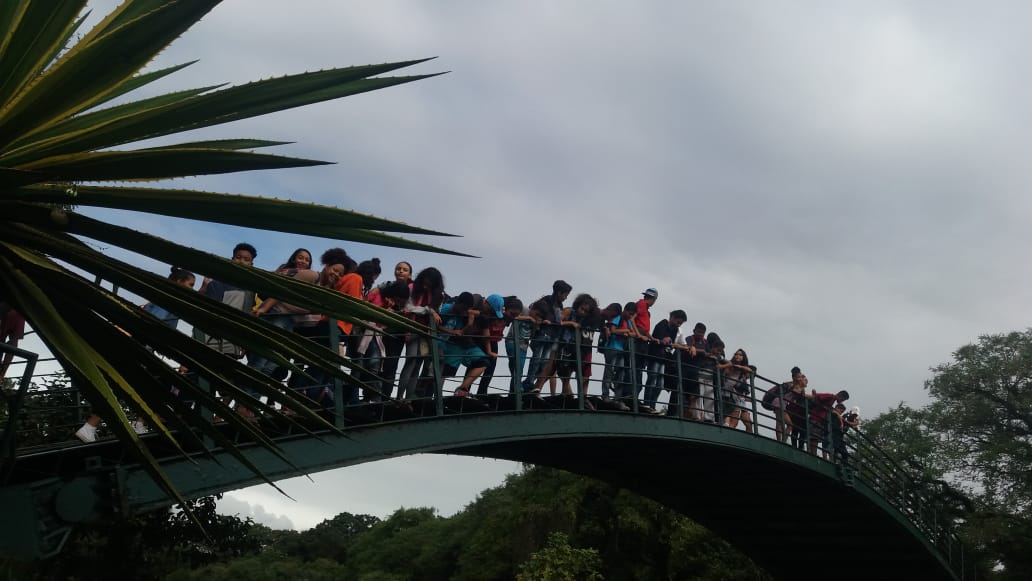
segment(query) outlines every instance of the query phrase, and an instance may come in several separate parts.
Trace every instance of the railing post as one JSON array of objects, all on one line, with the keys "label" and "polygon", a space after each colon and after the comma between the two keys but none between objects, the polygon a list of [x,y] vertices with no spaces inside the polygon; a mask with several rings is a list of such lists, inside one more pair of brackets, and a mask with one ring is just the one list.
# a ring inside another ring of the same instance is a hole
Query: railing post
[{"label": "railing post", "polygon": [[803,449],[809,453],[809,446],[811,433],[810,432],[810,400],[804,397],[803,401],[804,403],[804,417],[803,419],[805,427],[804,438],[805,436],[805,441]]},{"label": "railing post", "polygon": [[628,350],[632,396],[631,408],[634,413],[638,413],[639,409],[638,395],[640,387],[640,370],[638,369],[635,354],[635,345],[639,342],[636,339],[628,338],[627,344]]},{"label": "railing post", "polygon": [[754,436],[759,434],[759,418],[755,393],[755,374],[751,373],[749,380],[749,397],[751,401],[752,423]]},{"label": "railing post", "polygon": [[[825,421],[825,428],[824,436],[821,441],[822,453],[827,453],[832,463],[837,464],[834,438],[834,434],[832,430],[832,416],[835,415],[834,409],[829,409],[826,414]],[[830,444],[832,449],[830,451],[825,448]]]},{"label": "railing post", "polygon": [[[343,380],[335,373],[332,378],[334,407],[334,425],[339,428],[345,427],[343,418],[344,406]],[[336,354],[340,355],[340,330],[335,319],[331,318],[327,320],[328,324],[328,340],[331,351]]]},{"label": "railing post", "polygon": [[724,427],[723,401],[724,391],[722,370],[718,368],[714,368],[713,380],[715,385],[714,396],[714,421],[717,426]]},{"label": "railing post", "polygon": [[30,352],[7,345],[0,344],[0,354],[12,353],[24,360],[25,367],[14,398],[8,408],[7,424],[3,432],[1,457],[3,462],[0,466],[0,477],[4,477],[2,482],[7,483],[7,469],[13,466],[16,453],[16,442],[17,420],[31,381],[38,358],[38,354]]},{"label": "railing post", "polygon": [[778,390],[777,398],[775,398],[778,402],[778,406],[776,412],[776,437],[781,443],[785,443],[788,437],[787,430],[787,426],[785,422],[785,410],[786,404],[784,396],[785,394],[781,384],[779,383],[770,388]]},{"label": "railing post", "polygon": [[575,329],[574,338],[574,376],[577,384],[576,389],[576,393],[578,397],[578,410],[584,411],[585,407],[585,402],[587,395],[587,388],[583,385],[582,366],[583,359],[581,356],[581,333],[579,327]]},{"label": "railing post", "polygon": [[678,419],[684,419],[684,402],[685,398],[684,387],[684,381],[682,365],[682,355],[683,351],[680,349],[675,349],[675,353],[678,381],[677,380],[678,396],[678,404],[677,409]]},{"label": "railing post", "polygon": [[[198,407],[202,420],[209,424],[214,424],[214,415],[212,410],[206,406],[201,406],[198,401],[196,404]],[[206,378],[198,374],[196,376],[198,388],[206,392],[214,398],[215,394],[212,392],[210,384]],[[209,435],[204,435],[202,441],[206,449],[214,449],[214,441]]]},{"label": "railing post", "polygon": [[432,367],[432,371],[434,382],[435,412],[437,416],[444,416],[443,387],[443,379],[439,352],[435,342],[438,335],[437,330],[436,320],[431,315],[429,323],[431,331],[430,348]]},{"label": "railing post", "polygon": [[521,327],[524,322],[518,319],[514,319],[512,323],[513,327],[512,332],[513,341],[512,342],[514,353],[506,353],[509,358],[511,378],[510,382],[512,395],[514,399],[514,406],[516,411],[521,411],[523,402],[522,383],[522,368],[520,354],[520,339],[522,330]]}]

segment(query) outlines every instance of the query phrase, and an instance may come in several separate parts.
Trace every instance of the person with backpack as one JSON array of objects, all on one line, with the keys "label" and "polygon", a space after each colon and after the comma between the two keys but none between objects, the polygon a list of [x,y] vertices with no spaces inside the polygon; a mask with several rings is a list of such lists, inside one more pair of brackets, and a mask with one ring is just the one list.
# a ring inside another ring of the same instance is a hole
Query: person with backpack
[{"label": "person with backpack", "polygon": [[761,407],[766,410],[774,412],[776,428],[776,436],[779,441],[785,442],[788,436],[787,426],[788,424],[785,417],[785,404],[787,403],[786,394],[790,392],[792,384],[802,373],[799,367],[795,365],[790,372],[793,380],[775,385],[768,389],[761,400]]}]

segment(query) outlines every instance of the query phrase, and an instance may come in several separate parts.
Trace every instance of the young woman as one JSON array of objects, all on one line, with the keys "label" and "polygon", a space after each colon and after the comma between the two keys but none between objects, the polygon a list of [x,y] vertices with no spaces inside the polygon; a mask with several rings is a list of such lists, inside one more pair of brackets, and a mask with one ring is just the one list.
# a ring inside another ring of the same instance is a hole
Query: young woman
[{"label": "young woman", "polygon": [[[386,398],[390,398],[392,388],[393,374],[389,381],[384,381],[381,369],[384,350],[384,339],[383,328],[376,324],[370,322],[361,332],[357,339],[355,361],[363,369],[354,375],[369,386],[364,398],[369,401],[382,401]],[[399,313],[408,300],[410,292],[407,284],[399,281],[394,281],[379,289],[378,297],[382,307]]]},{"label": "young woman", "polygon": [[[590,360],[593,332],[598,326],[600,313],[597,300],[589,294],[580,294],[575,298],[571,308],[564,309],[559,340],[559,347],[554,366],[554,372],[562,381],[562,394],[567,395],[574,395],[570,381],[578,365],[580,365],[582,382],[577,391],[582,398],[586,395],[587,383],[590,377]],[[577,349],[577,334],[580,334],[580,350]]]},{"label": "young woman", "polygon": [[311,269],[312,263],[312,255],[307,249],[299,248],[293,252],[285,263],[280,265],[276,270],[279,273],[284,274],[290,270],[298,271]]},{"label": "young woman", "polygon": [[807,443],[805,434],[807,417],[807,406],[806,389],[808,382],[806,375],[801,372],[793,377],[793,381],[788,392],[784,396],[784,408],[785,428],[790,434],[793,447],[805,449]]},{"label": "young woman", "polygon": [[[411,286],[409,299],[403,311],[415,322],[429,327],[431,318],[440,326],[441,320],[438,311],[445,299],[445,284],[443,276],[437,268],[429,267],[422,270],[416,277]],[[428,361],[431,345],[426,337],[416,334],[408,334],[405,343],[405,363],[400,374],[398,399],[416,397],[419,380],[425,375],[429,377],[429,370],[421,373],[421,370]]]},{"label": "young woman", "polygon": [[[381,385],[381,389],[388,397],[393,388],[402,353],[405,346],[404,334],[400,329],[385,328],[383,332],[382,339],[384,350],[381,366],[381,376],[386,381]],[[406,261],[397,262],[394,271],[394,282],[402,283],[407,289],[412,282],[412,265]],[[383,306],[382,293],[385,287],[393,283],[387,282],[368,292],[368,300],[378,306]],[[400,306],[404,308],[404,303]]]},{"label": "young woman", "polygon": [[[271,324],[286,331],[293,331],[297,320],[296,315],[308,313],[306,309],[298,308],[273,298],[266,298],[251,312]],[[312,263],[312,255],[307,249],[298,248],[290,256],[286,262],[278,267],[275,272],[288,277],[311,282],[316,276],[314,272],[310,270]],[[259,372],[283,380],[286,376],[286,370],[280,367],[274,362],[256,353],[248,353],[248,365]]]},{"label": "young woman", "polygon": [[742,349],[738,349],[733,355],[731,360],[720,363],[717,367],[723,374],[723,384],[724,396],[730,407],[726,412],[725,423],[734,430],[741,420],[747,432],[752,432],[752,420],[750,412],[746,407],[751,399],[750,379],[755,371],[750,367],[746,352]]}]

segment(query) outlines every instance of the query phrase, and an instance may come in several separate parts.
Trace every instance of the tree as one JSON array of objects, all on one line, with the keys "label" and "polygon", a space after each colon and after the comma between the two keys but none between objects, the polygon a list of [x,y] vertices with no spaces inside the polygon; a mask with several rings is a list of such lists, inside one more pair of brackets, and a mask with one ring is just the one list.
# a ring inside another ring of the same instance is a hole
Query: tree
[{"label": "tree", "polygon": [[1023,332],[980,336],[976,343],[963,346],[953,353],[953,361],[932,368],[933,377],[926,382],[926,388],[933,399],[929,405],[917,410],[901,405],[865,425],[868,435],[903,462],[918,468],[927,483],[939,486],[938,495],[947,507],[962,513],[965,525],[961,533],[990,560],[987,568],[995,563],[1003,566],[996,574],[1004,578],[1025,579],[1032,577],[1032,554],[1027,550],[1032,544],[1032,333],[1031,329]]},{"label": "tree", "polygon": [[[436,252],[440,249],[384,233],[436,234],[440,233],[335,208],[271,199],[197,191],[140,187],[139,182],[252,170],[311,166],[325,162],[254,152],[284,142],[250,139],[191,141],[127,149],[129,144],[409,82],[433,75],[377,77],[423,61],[409,61],[308,72],[228,87],[207,86],[133,100],[130,93],[193,63],[143,73],[146,64],[218,4],[218,0],[127,0],[84,34],[78,35],[86,0],[9,0],[0,11],[0,231],[0,298],[20,311],[116,435],[126,441],[170,496],[181,500],[129,425],[123,404],[178,446],[169,428],[178,429],[178,436],[200,446],[204,436],[233,451],[233,442],[202,419],[201,407],[210,410],[268,447],[269,438],[227,409],[229,398],[245,402],[248,408],[273,414],[275,409],[250,394],[263,395],[319,422],[292,391],[173,330],[94,281],[101,278],[170,310],[192,325],[293,369],[291,358],[348,378],[339,368],[347,363],[335,353],[177,286],[163,278],[92,249],[83,239],[118,247],[346,320],[376,320],[411,329],[407,321],[331,291],[241,266],[203,252],[75,212],[78,207],[110,208]],[[162,355],[194,371],[228,399],[222,400],[171,370]],[[192,410],[170,394],[170,385],[201,404]]]},{"label": "tree", "polygon": [[520,581],[592,581],[604,579],[599,571],[602,562],[597,549],[572,547],[567,536],[559,531],[549,534],[547,545],[542,549],[532,554],[528,560],[522,565],[516,579]]}]

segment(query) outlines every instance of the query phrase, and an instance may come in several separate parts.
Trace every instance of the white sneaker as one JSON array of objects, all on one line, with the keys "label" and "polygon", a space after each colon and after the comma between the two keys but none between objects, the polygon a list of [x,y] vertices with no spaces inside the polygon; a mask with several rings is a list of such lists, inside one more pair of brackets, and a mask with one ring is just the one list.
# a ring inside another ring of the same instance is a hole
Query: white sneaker
[{"label": "white sneaker", "polygon": [[149,427],[141,420],[135,420],[130,423],[132,428],[136,434],[144,434],[150,431]]},{"label": "white sneaker", "polygon": [[97,427],[85,422],[82,427],[75,432],[75,436],[83,442],[88,443],[97,442]]}]

